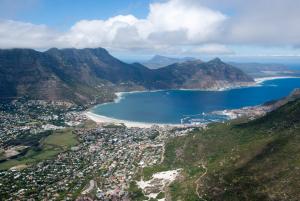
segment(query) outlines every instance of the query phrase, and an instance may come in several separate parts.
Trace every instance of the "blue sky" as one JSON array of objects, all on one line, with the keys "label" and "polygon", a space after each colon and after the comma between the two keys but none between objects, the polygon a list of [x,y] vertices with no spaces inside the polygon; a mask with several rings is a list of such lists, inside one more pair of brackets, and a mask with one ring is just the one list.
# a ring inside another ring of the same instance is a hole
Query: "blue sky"
[{"label": "blue sky", "polygon": [[106,19],[112,16],[132,14],[138,17],[145,17],[148,12],[149,0],[0,0],[0,17],[3,19],[13,19],[11,20],[30,22],[36,24],[46,24],[56,29],[66,30],[76,22],[83,19]]},{"label": "blue sky", "polygon": [[300,54],[300,14],[298,10],[300,6],[300,1],[290,0],[229,0],[225,1],[213,0],[106,0],[0,0],[0,48],[31,48],[42,50],[53,47],[64,48],[72,47],[77,48],[94,47],[103,47],[107,49],[113,54],[124,59],[133,60],[142,60],[157,54],[172,56],[193,56],[206,59],[217,56],[230,60],[245,58],[256,58],[260,60],[279,60],[298,61]]}]

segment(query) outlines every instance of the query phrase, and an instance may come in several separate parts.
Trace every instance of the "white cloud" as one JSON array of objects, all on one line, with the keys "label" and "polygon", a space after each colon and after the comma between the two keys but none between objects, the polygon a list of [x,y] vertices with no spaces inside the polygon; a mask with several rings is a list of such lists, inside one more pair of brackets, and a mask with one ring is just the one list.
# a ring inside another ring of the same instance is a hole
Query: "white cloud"
[{"label": "white cloud", "polygon": [[90,47],[103,47],[111,50],[120,51],[136,51],[150,54],[158,52],[162,53],[179,54],[189,53],[208,54],[235,54],[227,47],[232,45],[289,46],[299,47],[300,43],[300,28],[299,24],[300,14],[298,10],[300,6],[300,1],[292,0],[260,0],[242,1],[228,0],[226,4],[216,0],[170,0],[151,4],[150,3],[148,16],[143,19],[138,18],[132,15],[119,15],[103,20],[83,20],[76,22],[67,32],[57,32],[44,25],[39,25],[9,20],[0,20],[0,48],[19,47],[39,48],[62,47],[75,47],[79,48]]},{"label": "white cloud", "polygon": [[13,21],[0,21],[0,37],[0,47],[19,47],[46,48],[54,46],[63,47],[75,47],[79,48],[88,47],[104,47],[109,49],[126,50],[132,50],[155,51],[163,49],[167,50],[174,49],[173,47],[181,48],[180,45],[189,45],[202,44],[212,40],[220,33],[219,29],[226,17],[221,13],[199,5],[188,4],[181,0],[171,0],[166,2],[150,4],[149,13],[145,19],[139,19],[131,15],[121,15],[112,17],[106,20],[82,20],[74,24],[67,32],[58,34],[45,26]]},{"label": "white cloud", "polygon": [[224,45],[216,44],[205,44],[203,45],[194,47],[187,50],[185,54],[193,54],[204,55],[202,54],[209,55],[220,55],[235,54],[235,52]]},{"label": "white cloud", "polygon": [[140,22],[140,20],[131,15],[124,16],[120,15],[107,19],[109,20],[83,20],[78,22],[73,26],[71,27],[70,31],[62,35],[58,40],[70,46],[75,47],[97,47],[101,46],[111,48],[118,48],[122,47],[126,48],[130,48],[143,42],[141,36],[141,35],[138,31],[137,27]]},{"label": "white cloud", "polygon": [[223,37],[218,40],[223,43],[249,45],[272,46],[282,46],[287,45],[291,46],[300,45],[300,11],[299,13],[300,4],[300,0],[240,0],[242,1],[234,0],[221,1],[219,0],[196,0],[203,5],[212,8],[216,8],[220,9],[224,12],[230,13],[231,17],[224,25],[226,30],[223,34]]},{"label": "white cloud", "polygon": [[17,47],[20,48],[39,48],[50,47],[57,44],[55,43],[55,39],[58,34],[51,30],[47,26],[43,25],[36,25],[29,23],[20,22],[9,20],[0,20],[0,48],[13,48]]},{"label": "white cloud", "polygon": [[226,18],[224,15],[219,12],[208,9],[208,8],[186,4],[182,1],[176,0],[172,0],[164,3],[155,3],[150,5],[150,11],[146,19],[138,19],[131,15],[121,15],[110,18],[107,20],[94,20],[90,21],[84,20],[77,23],[72,27],[70,31],[60,38],[61,41],[67,41],[72,46],[78,47],[89,46],[95,47],[100,45],[115,48],[155,48],[155,46],[186,44],[192,44],[204,42],[211,40],[218,35],[219,31],[218,28]]},{"label": "white cloud", "polygon": [[253,2],[249,2],[245,3],[242,7],[237,7],[241,10],[236,17],[230,21],[229,32],[232,35],[229,38],[229,42],[233,42],[246,44],[273,45],[291,45],[300,44],[300,25],[299,27],[300,19],[300,14],[299,10],[300,6],[300,1],[296,0],[266,0],[262,1],[258,0],[254,0]]},{"label": "white cloud", "polygon": [[[191,4],[187,2],[180,0],[173,0],[166,3],[156,3],[150,5],[150,12],[147,20],[152,26],[151,33],[167,33],[165,34],[176,32],[182,32],[186,34],[187,41],[182,41],[187,43],[191,43],[207,41],[212,39],[218,35],[220,30],[219,29],[221,24],[225,21],[226,17],[221,13],[199,5]],[[172,41],[176,43],[181,41]]]}]

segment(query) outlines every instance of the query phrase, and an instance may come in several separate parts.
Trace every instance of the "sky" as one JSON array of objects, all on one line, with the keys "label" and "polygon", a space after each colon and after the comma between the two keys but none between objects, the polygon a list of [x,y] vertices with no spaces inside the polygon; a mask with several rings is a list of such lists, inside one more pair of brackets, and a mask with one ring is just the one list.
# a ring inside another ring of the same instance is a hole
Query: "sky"
[{"label": "sky", "polygon": [[108,49],[113,55],[130,60],[142,60],[156,54],[179,57],[190,56],[201,58],[208,58],[217,56],[231,60],[236,60],[245,58],[251,60],[279,60],[300,61],[300,0],[294,0],[153,0],[0,0],[0,48],[31,48],[43,51],[51,47],[66,48],[91,48],[102,47]]}]

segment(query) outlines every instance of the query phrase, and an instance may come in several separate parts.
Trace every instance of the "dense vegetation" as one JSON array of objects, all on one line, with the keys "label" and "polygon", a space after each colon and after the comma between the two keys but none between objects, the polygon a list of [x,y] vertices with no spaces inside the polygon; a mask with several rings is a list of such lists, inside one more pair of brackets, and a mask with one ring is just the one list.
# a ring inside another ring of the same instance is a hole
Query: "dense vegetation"
[{"label": "dense vegetation", "polygon": [[173,200],[183,200],[187,201],[198,200],[221,200],[236,201],[247,200],[251,201],[258,200],[300,200],[300,120],[300,99],[289,103],[270,113],[265,117],[249,122],[242,120],[235,121],[222,124],[221,123],[210,125],[208,130],[202,131],[195,131],[189,135],[170,139],[166,145],[165,159],[163,163],[153,167],[145,168],[143,171],[144,178],[151,178],[152,173],[172,169],[183,168],[182,177],[170,185],[168,195]]}]

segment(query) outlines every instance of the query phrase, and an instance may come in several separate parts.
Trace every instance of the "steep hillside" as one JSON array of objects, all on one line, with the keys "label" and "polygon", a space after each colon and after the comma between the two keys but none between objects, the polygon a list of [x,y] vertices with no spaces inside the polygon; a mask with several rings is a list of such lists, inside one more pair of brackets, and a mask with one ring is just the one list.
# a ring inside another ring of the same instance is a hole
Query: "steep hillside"
[{"label": "steep hillside", "polygon": [[44,53],[54,57],[58,61],[59,65],[57,69],[62,71],[70,77],[83,83],[91,84],[91,85],[99,83],[99,81],[106,82],[108,81],[112,83],[129,82],[133,82],[137,84],[142,84],[142,79],[144,74],[147,75],[152,71],[143,66],[138,67],[124,63],[110,55],[105,49],[101,48],[91,49],[92,48],[80,49],[57,49],[53,48]]},{"label": "steep hillside", "polygon": [[195,131],[189,135],[170,139],[166,145],[165,158],[163,163],[153,167],[145,168],[143,171],[144,178],[150,178],[153,173],[166,170],[182,168],[182,175],[178,180],[171,184],[167,192],[166,196],[172,200],[183,200],[187,201],[198,200],[224,201],[257,200],[261,201],[282,200],[286,200],[293,201],[300,200],[300,145],[300,98],[290,102],[261,118],[250,122],[236,121],[223,124],[219,123],[210,125],[208,129],[203,131]]},{"label": "steep hillside", "polygon": [[199,60],[191,61],[182,63],[178,63],[162,68],[155,70],[159,77],[154,84],[160,84],[160,87],[173,88],[184,88],[195,89],[199,88],[208,89],[216,89],[246,84],[253,81],[253,79],[238,69],[221,61],[218,57],[215,59],[205,63]]},{"label": "steep hillside", "polygon": [[[80,74],[77,74],[77,78],[71,76],[69,72],[60,64],[60,60],[57,59],[48,54],[29,49],[13,49],[9,50],[0,50],[0,99],[14,99],[20,97],[27,97],[31,99],[60,100],[68,100],[77,103],[87,103],[96,100],[99,96],[101,100],[105,100],[105,98],[111,99],[112,95],[105,95],[105,97],[101,97],[101,93],[105,93],[105,90],[100,90],[95,87],[91,87],[87,82],[77,82],[84,75]],[[76,69],[73,70],[75,73]]]},{"label": "steep hillside", "polygon": [[58,64],[55,60],[48,56],[36,51],[28,49],[13,49],[11,50],[0,50],[0,83],[1,98],[14,98],[18,96],[30,96],[38,98],[43,98],[47,99],[50,98],[54,100],[60,98],[63,93],[67,93],[72,89],[65,85],[61,78],[54,74],[50,67]]}]

